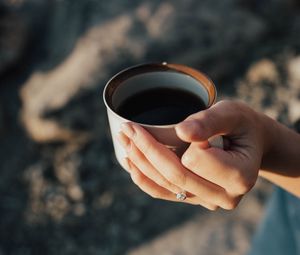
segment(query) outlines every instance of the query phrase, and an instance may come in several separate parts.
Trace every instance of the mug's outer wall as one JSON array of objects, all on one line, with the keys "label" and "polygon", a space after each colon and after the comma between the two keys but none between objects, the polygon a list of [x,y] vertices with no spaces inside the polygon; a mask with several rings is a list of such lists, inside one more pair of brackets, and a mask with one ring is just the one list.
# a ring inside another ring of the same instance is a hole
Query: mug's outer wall
[{"label": "mug's outer wall", "polygon": [[[170,149],[176,154],[180,157],[184,152],[187,148],[189,144],[182,141],[178,137],[175,131],[174,125],[168,127],[168,126],[163,127],[159,126],[158,127],[154,126],[151,127],[147,126],[140,125],[144,128],[158,141],[163,144]],[[126,157],[126,152],[123,148],[119,143],[117,139],[117,135],[121,130],[121,124],[125,122],[125,120],[117,115],[108,108],[107,112],[109,123],[112,139],[116,157],[118,161],[124,169],[123,159]]]}]

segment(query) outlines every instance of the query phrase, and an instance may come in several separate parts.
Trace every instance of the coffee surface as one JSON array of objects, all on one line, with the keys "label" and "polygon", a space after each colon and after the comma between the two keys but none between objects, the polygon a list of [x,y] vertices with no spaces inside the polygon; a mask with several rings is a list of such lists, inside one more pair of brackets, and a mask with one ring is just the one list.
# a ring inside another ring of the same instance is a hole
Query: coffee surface
[{"label": "coffee surface", "polygon": [[131,96],[122,103],[116,110],[118,114],[127,119],[138,123],[154,125],[166,125],[175,124],[180,122],[193,113],[206,109],[205,105],[202,99],[196,95],[190,92],[178,89],[164,88],[154,88],[156,89],[151,89],[140,92]]}]

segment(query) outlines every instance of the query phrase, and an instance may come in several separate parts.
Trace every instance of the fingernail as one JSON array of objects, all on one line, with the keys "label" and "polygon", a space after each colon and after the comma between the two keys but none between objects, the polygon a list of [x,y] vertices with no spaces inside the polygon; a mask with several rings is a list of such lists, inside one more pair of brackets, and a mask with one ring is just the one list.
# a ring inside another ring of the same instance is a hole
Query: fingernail
[{"label": "fingernail", "polygon": [[130,138],[132,138],[134,136],[135,132],[131,125],[128,123],[122,123],[121,126],[122,131]]},{"label": "fingernail", "polygon": [[126,148],[128,145],[128,143],[125,139],[123,132],[119,131],[121,132],[118,132],[117,136],[116,136],[119,143],[122,147]]},{"label": "fingernail", "polygon": [[187,121],[182,122],[177,125],[175,129],[178,136],[182,139],[188,142],[190,142],[192,141],[194,137],[193,137],[196,132],[195,129],[196,131],[195,125],[196,127],[195,121],[191,120],[187,120]]},{"label": "fingernail", "polygon": [[190,162],[190,158],[186,153],[184,154],[183,155],[181,159],[181,163],[185,166],[187,166]]},{"label": "fingernail", "polygon": [[195,121],[191,120],[187,120],[187,121],[182,122],[177,125],[177,128],[185,130],[185,129],[189,129],[195,125]]}]

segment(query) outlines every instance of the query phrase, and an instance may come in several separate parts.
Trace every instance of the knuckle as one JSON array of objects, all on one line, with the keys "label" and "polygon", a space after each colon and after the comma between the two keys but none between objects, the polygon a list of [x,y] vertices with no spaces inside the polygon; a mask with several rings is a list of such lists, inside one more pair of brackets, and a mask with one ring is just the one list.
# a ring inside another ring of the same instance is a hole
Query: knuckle
[{"label": "knuckle", "polygon": [[251,182],[247,180],[243,180],[245,181],[241,181],[238,186],[237,190],[239,191],[239,194],[244,194],[250,191],[253,186],[252,182]]},{"label": "knuckle", "polygon": [[248,192],[253,186],[254,185],[253,182],[244,176],[241,171],[236,171],[236,173],[234,177],[233,178],[233,182],[232,189],[234,189],[234,191],[240,194],[244,194]]},{"label": "knuckle", "polygon": [[209,131],[208,128],[207,121],[211,119],[211,113],[210,115],[209,111],[205,111],[201,112],[202,117],[200,122],[200,120],[199,120],[195,123],[197,123],[198,130],[202,131],[201,132],[201,133],[205,133]]},{"label": "knuckle", "polygon": [[185,174],[182,172],[172,172],[168,174],[167,179],[172,183],[176,185],[176,186],[183,187],[185,186],[186,178]]},{"label": "knuckle", "polygon": [[205,207],[207,208],[207,209],[211,211],[217,211],[219,208],[219,206],[215,205],[210,205]]},{"label": "knuckle", "polygon": [[228,100],[224,99],[226,100],[222,100],[217,103],[220,105],[222,105],[222,108],[225,108],[229,110],[229,109],[234,110],[238,109],[239,107],[243,106],[243,103],[236,101]]},{"label": "knuckle", "polygon": [[238,119],[243,118],[244,114],[243,114],[245,111],[245,107],[244,103],[236,101],[224,100],[219,102],[220,108],[224,109],[223,110],[223,112],[225,112],[228,114],[233,114],[237,120]]},{"label": "knuckle", "polygon": [[228,210],[232,210],[236,208],[238,204],[238,202],[236,200],[232,199],[227,199],[227,200],[223,202],[222,207],[223,209]]},{"label": "knuckle", "polygon": [[252,188],[254,184],[251,181],[247,180],[242,181],[244,182],[240,182],[239,188],[240,194],[244,194],[250,191]]}]

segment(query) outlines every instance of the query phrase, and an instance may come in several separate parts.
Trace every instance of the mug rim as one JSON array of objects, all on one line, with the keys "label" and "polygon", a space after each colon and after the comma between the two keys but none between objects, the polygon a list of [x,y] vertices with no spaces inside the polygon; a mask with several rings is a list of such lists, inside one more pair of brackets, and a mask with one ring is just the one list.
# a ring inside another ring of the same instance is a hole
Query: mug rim
[{"label": "mug rim", "polygon": [[[159,71],[171,71],[177,73],[181,73],[189,76],[196,80],[207,92],[209,101],[206,107],[209,108],[216,102],[217,94],[216,86],[210,78],[205,74],[195,69],[185,65],[177,64],[170,64],[166,62],[160,63],[145,63],[132,66],[124,69],[120,71],[110,78],[106,84],[103,90],[103,100],[106,107],[113,115],[121,119],[125,122],[133,122],[145,127],[170,128],[175,127],[178,123],[171,124],[165,125],[154,125],[141,123],[129,120],[123,117],[113,110],[110,104],[112,104],[112,97],[113,93],[119,85],[126,80],[134,76],[144,73]],[[109,97],[110,101],[107,100]]]}]

